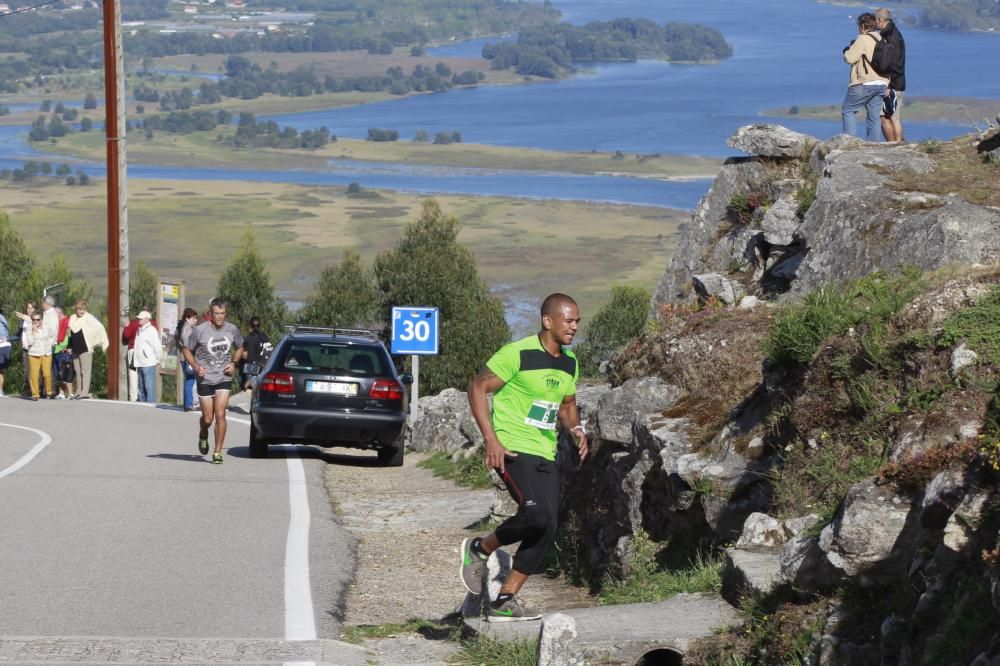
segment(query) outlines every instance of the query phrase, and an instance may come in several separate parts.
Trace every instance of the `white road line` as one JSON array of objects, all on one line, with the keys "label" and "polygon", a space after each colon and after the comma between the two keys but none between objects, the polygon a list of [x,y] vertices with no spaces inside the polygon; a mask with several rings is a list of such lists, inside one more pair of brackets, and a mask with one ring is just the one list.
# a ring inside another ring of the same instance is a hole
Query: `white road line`
[{"label": "white road line", "polygon": [[52,442],[51,436],[43,431],[28,427],[4,423],[0,423],[0,427],[8,427],[32,432],[40,437],[40,441],[30,450],[12,465],[0,471],[0,478],[3,478],[15,472],[25,466],[43,450],[47,446]]},{"label": "white road line", "polygon": [[286,450],[289,481],[290,519],[286,548],[284,587],[285,599],[285,639],[291,641],[316,639],[315,619],[311,591],[309,561],[309,543],[310,513],[304,467],[294,447],[282,447]]}]

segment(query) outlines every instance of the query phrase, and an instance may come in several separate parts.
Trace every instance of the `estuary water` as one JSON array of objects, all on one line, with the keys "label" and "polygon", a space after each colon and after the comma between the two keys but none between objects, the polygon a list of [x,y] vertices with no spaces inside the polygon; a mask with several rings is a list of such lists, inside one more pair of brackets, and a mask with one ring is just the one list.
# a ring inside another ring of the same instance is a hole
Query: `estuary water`
[{"label": "estuary water", "polygon": [[[337,136],[363,138],[372,127],[396,129],[407,140],[418,130],[460,132],[466,142],[566,150],[723,156],[737,154],[724,143],[740,125],[763,121],[762,110],[840,102],[847,87],[848,69],[840,53],[856,34],[855,17],[860,8],[793,0],[670,0],[554,0],[566,19],[578,24],[624,16],[708,24],[721,30],[734,49],[733,57],[714,65],[673,64],[657,61],[586,65],[569,79],[525,85],[487,86],[412,97],[350,108],[270,116],[266,117],[302,130],[326,126]],[[129,163],[130,176],[144,178],[234,179],[325,184],[360,182],[363,186],[429,193],[464,193],[619,202],[691,209],[708,188],[709,181],[664,181],[635,178],[380,164],[337,160],[324,172],[165,168]],[[997,99],[1000,114],[1000,79],[968,64],[1000,61],[1000,35],[984,33],[959,34],[912,29],[901,25],[907,44],[908,94],[923,96],[959,96]],[[0,163],[9,168],[36,154],[23,139],[27,128],[0,128]],[[971,124],[909,123],[903,115],[908,140],[945,139],[972,130]],[[840,121],[810,121],[785,116],[779,122],[794,129],[825,139],[840,132]],[[477,40],[430,49],[438,55],[477,56],[486,40]],[[89,174],[102,175],[102,165],[82,165]]]}]

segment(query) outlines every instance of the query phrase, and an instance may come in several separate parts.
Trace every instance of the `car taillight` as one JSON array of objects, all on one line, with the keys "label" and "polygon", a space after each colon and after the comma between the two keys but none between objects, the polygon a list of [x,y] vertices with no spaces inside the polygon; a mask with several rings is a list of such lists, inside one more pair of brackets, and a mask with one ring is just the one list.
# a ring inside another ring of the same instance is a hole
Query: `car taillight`
[{"label": "car taillight", "polygon": [[288,373],[279,373],[274,372],[266,374],[261,382],[260,389],[261,392],[289,393],[294,393],[295,389],[293,376]]},{"label": "car taillight", "polygon": [[393,380],[375,379],[372,383],[369,395],[370,398],[389,400],[401,400],[403,397],[402,388],[398,381]]}]

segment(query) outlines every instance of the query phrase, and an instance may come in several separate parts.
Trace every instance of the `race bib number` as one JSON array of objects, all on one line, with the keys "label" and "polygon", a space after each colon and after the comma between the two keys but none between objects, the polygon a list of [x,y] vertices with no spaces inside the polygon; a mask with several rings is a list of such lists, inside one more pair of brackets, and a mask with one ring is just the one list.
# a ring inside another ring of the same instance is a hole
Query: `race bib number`
[{"label": "race bib number", "polygon": [[531,406],[525,419],[525,423],[546,430],[555,430],[559,407],[558,403],[543,401],[535,401]]}]

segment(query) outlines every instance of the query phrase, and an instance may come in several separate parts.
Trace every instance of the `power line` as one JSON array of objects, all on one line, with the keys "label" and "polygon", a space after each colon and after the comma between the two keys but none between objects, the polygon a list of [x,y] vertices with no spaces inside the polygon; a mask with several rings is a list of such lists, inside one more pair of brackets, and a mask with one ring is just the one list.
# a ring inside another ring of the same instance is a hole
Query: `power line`
[{"label": "power line", "polygon": [[4,18],[13,15],[35,10],[45,6],[57,3],[63,0],[49,0],[49,1],[34,6],[28,7],[23,7],[13,11],[5,13],[0,13],[0,18]]}]

